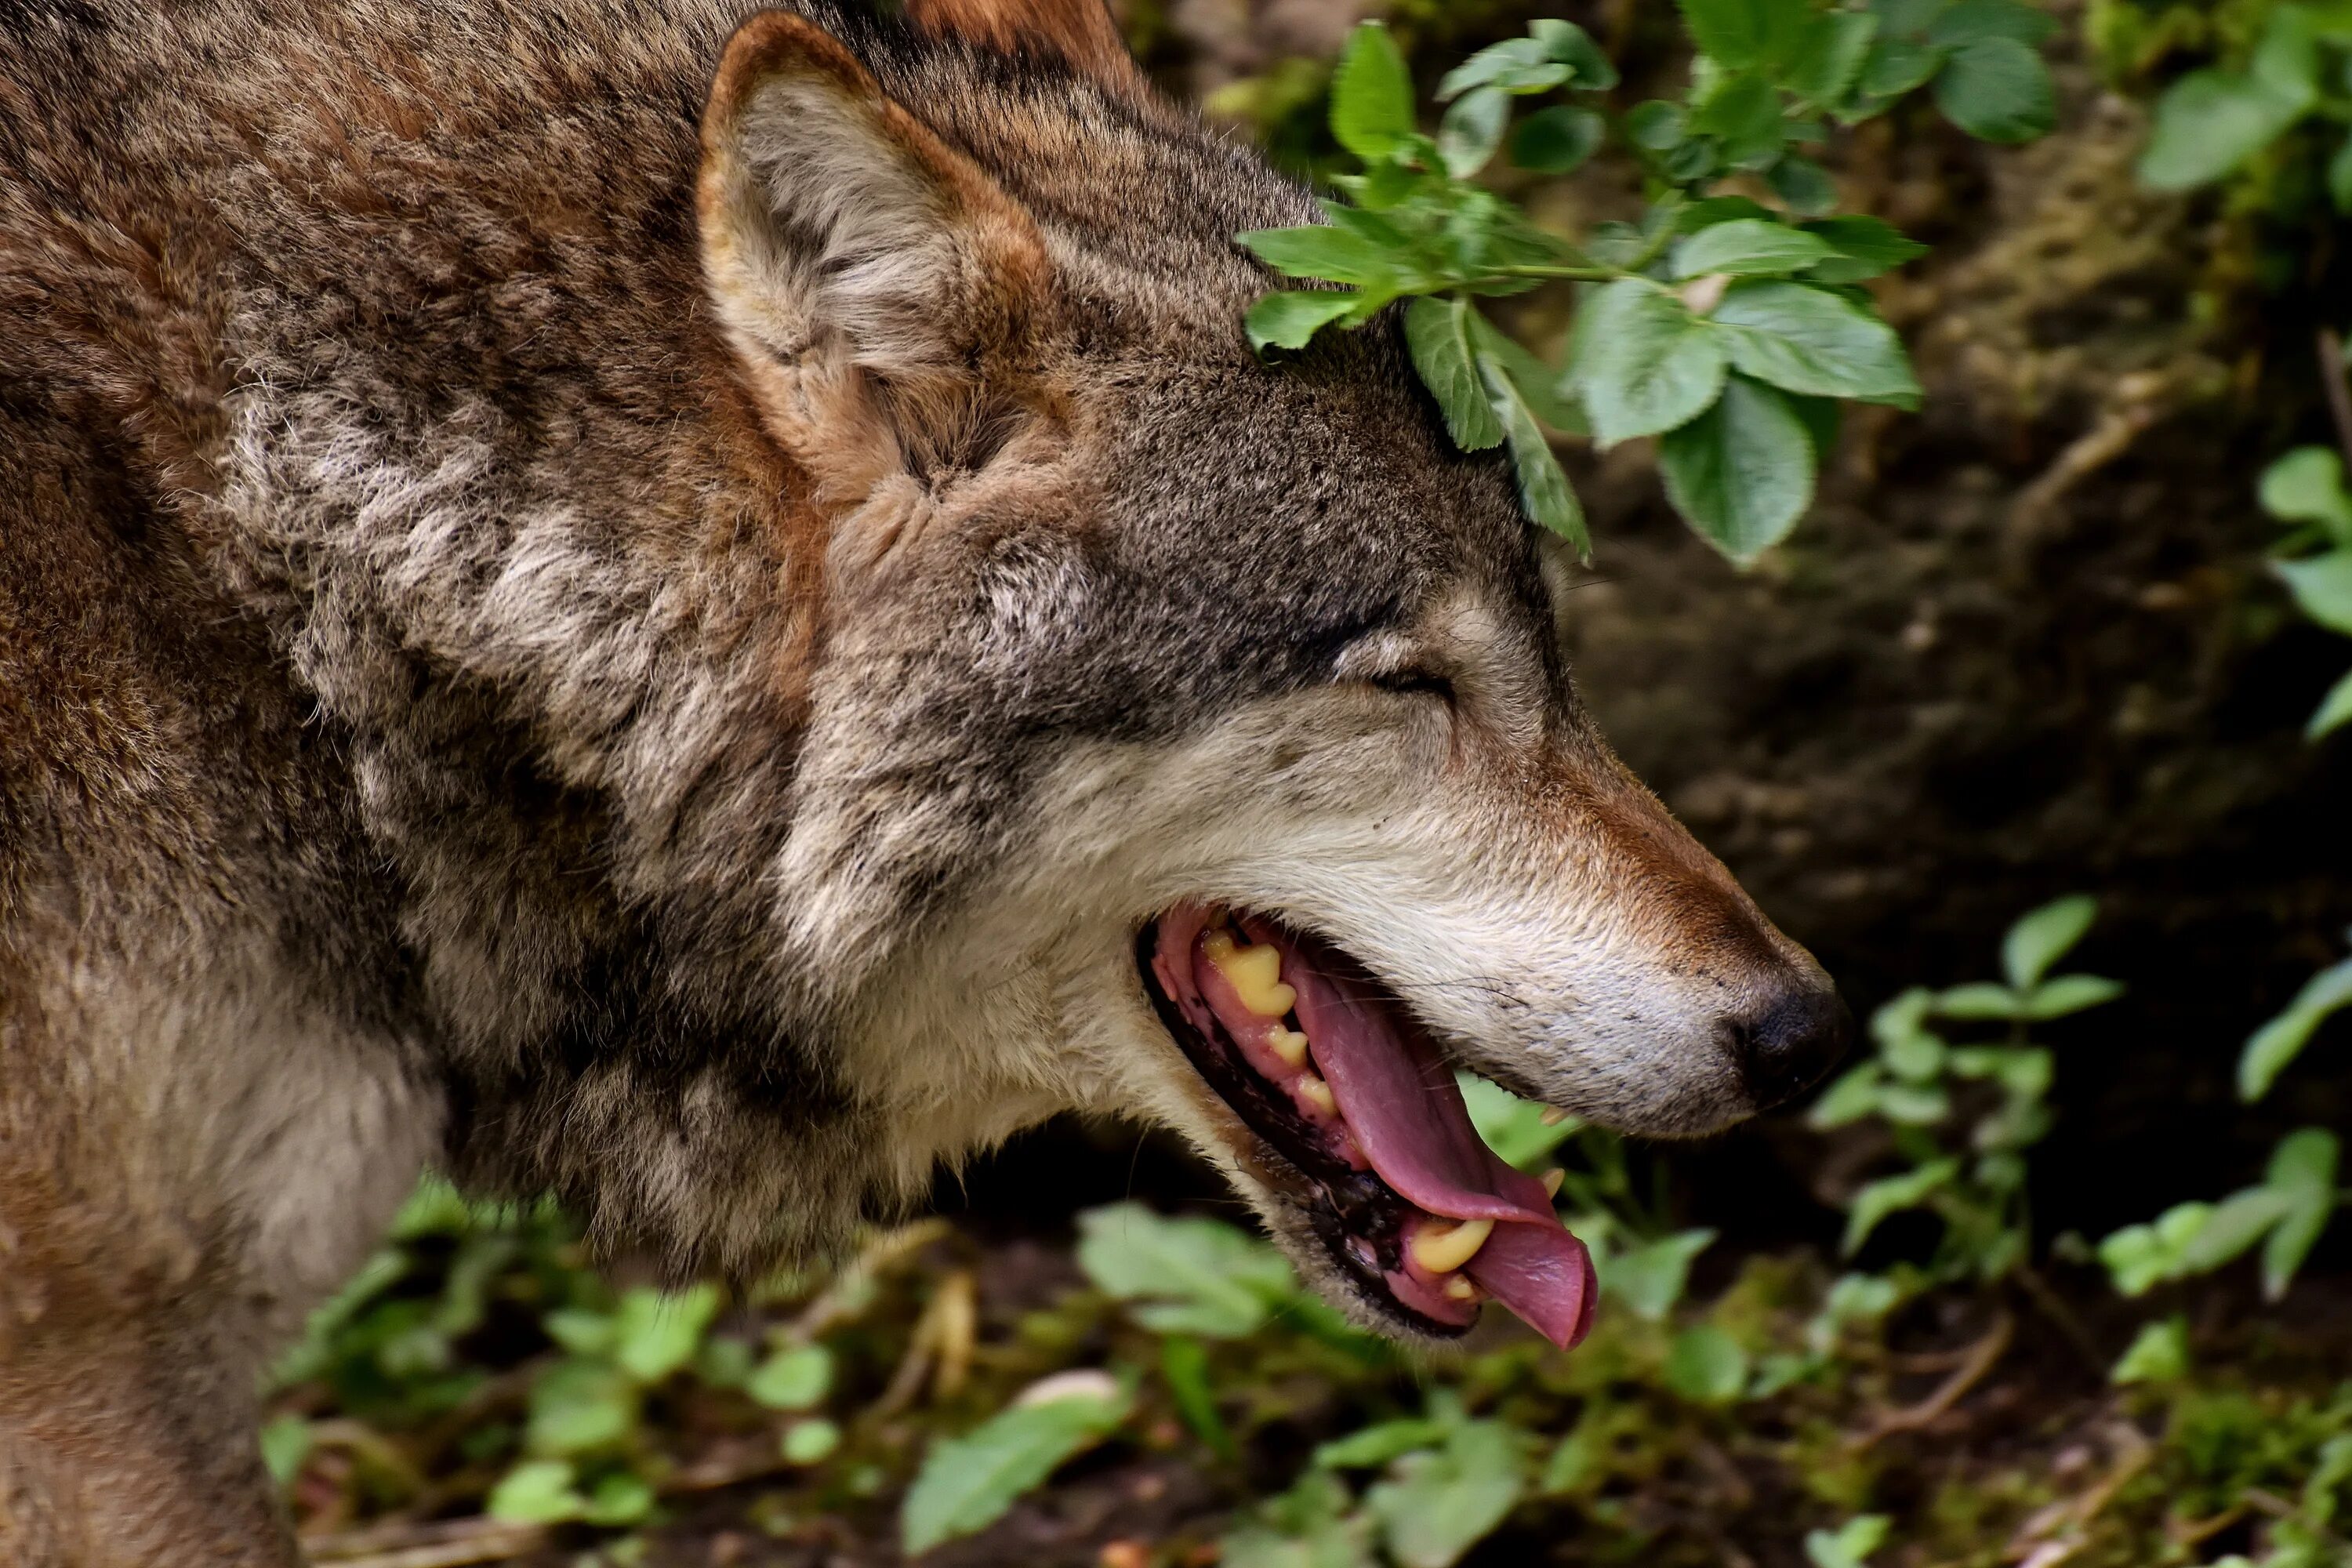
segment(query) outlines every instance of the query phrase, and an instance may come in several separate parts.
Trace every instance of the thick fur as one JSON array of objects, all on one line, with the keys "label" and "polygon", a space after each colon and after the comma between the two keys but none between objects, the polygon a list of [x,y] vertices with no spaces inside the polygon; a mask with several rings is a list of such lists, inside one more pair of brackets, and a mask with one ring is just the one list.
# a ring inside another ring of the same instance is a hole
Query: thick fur
[{"label": "thick fur", "polygon": [[1074,5],[924,5],[927,36],[815,5],[744,21],[740,0],[0,0],[0,1558],[14,1563],[282,1562],[289,1552],[252,1452],[252,1381],[266,1354],[357,1260],[426,1162],[487,1190],[559,1192],[607,1248],[652,1252],[677,1271],[754,1269],[904,1204],[937,1166],[1068,1107],[1151,1116],[1190,1132],[1335,1291],[1272,1159],[1200,1082],[1151,1016],[1132,961],[1137,929],[1178,900],[1227,900],[1325,933],[1385,978],[1463,1058],[1571,1109],[1635,1130],[1703,1131],[1753,1109],[1732,1048],[1743,1019],[1822,978],[1611,757],[1581,716],[1555,653],[1545,580],[1502,466],[1448,447],[1388,327],[1270,368],[1250,357],[1237,318],[1268,281],[1230,236],[1315,216],[1307,195],[1155,99]]}]

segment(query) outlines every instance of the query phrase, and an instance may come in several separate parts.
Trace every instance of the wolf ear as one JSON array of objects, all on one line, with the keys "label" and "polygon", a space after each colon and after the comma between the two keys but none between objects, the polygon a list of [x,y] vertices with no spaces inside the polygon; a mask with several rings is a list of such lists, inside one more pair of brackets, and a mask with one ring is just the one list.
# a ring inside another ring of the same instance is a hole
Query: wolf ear
[{"label": "wolf ear", "polygon": [[776,433],[805,461],[815,456],[836,471],[818,476],[852,492],[881,481],[887,468],[956,461],[955,443],[971,431],[978,381],[994,363],[1017,353],[1051,289],[1045,245],[1029,216],[988,176],[895,101],[839,41],[803,17],[766,11],[746,20],[729,42],[702,120],[698,204],[705,285]]},{"label": "wolf ear", "polygon": [[1055,56],[1108,89],[1128,94],[1141,92],[1146,84],[1110,14],[1100,0],[907,0],[907,18],[919,28],[939,36],[955,36],[1009,53],[1041,53]]}]

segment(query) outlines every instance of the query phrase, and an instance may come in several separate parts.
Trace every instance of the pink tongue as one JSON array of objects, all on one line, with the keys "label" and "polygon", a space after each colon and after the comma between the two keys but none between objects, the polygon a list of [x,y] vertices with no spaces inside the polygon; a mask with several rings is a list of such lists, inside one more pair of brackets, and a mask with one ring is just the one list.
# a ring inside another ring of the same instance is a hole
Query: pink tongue
[{"label": "pink tongue", "polygon": [[1380,1178],[1415,1205],[1441,1217],[1497,1221],[1489,1238],[1463,1271],[1552,1342],[1570,1349],[1589,1331],[1596,1289],[1590,1253],[1559,1222],[1542,1184],[1496,1157],[1475,1131],[1451,1070],[1418,1034],[1397,1029],[1393,1014],[1374,986],[1345,971],[1334,973],[1310,962],[1296,943],[1258,921],[1245,922],[1253,941],[1276,942],[1285,953],[1281,978],[1297,991],[1296,1010],[1318,1068],[1329,1084],[1341,1115]]}]

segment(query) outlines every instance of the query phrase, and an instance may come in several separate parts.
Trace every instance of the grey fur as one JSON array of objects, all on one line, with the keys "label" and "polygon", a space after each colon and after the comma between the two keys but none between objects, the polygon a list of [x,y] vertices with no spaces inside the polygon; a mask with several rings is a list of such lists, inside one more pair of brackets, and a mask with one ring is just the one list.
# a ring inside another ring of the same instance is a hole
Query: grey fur
[{"label": "grey fur", "polygon": [[[1443,771],[1436,709],[1363,684],[1464,624],[1456,760],[1489,746],[1521,761],[1420,813],[1536,909],[1557,877],[1591,908],[1496,967],[1496,1005],[1429,1004],[1488,1068],[1641,1126],[1699,1128],[1745,1109],[1712,1046],[1661,1075],[1619,1019],[1555,992],[1557,956],[1584,942],[1706,1043],[1721,1010],[1814,972],[1617,766],[1583,721],[1554,651],[1543,579],[1502,466],[1448,447],[1390,330],[1349,336],[1277,370],[1251,358],[1235,323],[1267,279],[1230,243],[1235,230],[1312,218],[1307,195],[1172,108],[1060,68],[805,6],[947,152],[980,170],[1045,261],[1016,289],[981,266],[964,296],[902,297],[890,256],[835,257],[784,157],[763,165],[790,289],[877,290],[813,338],[766,347],[724,330],[698,253],[698,124],[740,0],[0,2],[0,1488],[18,1562],[151,1562],[207,1540],[220,1561],[277,1561],[239,1381],[368,1243],[429,1152],[478,1189],[561,1193],[606,1248],[650,1251],[676,1272],[757,1269],[905,1203],[934,1163],[1073,1103],[1150,1111],[1221,1139],[1150,1047],[1125,946],[1157,899],[1241,895],[1256,871],[1185,868],[1183,844],[1214,835],[1163,799],[1170,778],[1229,776],[1234,812],[1382,831],[1316,758]],[[787,449],[771,386],[824,372],[891,432],[913,515],[955,520],[898,542],[845,537],[822,452]],[[1345,926],[1386,884],[1300,870],[1260,904]],[[939,1009],[998,970],[1020,984],[971,1043]],[[1288,1232],[1276,1182],[1213,1147]],[[1441,986],[1385,950],[1362,954],[1402,989]],[[131,1345],[168,1373],[91,1378]]]}]

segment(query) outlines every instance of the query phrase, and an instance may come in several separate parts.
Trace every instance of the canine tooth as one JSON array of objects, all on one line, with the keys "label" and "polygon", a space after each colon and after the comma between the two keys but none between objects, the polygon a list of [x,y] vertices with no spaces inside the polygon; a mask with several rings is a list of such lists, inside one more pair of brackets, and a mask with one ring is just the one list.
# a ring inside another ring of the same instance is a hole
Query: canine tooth
[{"label": "canine tooth", "polygon": [[1559,1125],[1568,1119],[1568,1113],[1557,1107],[1546,1106],[1539,1114],[1539,1122],[1548,1128]]},{"label": "canine tooth", "polygon": [[1564,1168],[1554,1167],[1545,1173],[1541,1179],[1548,1196],[1556,1198],[1560,1191],[1566,1173]]},{"label": "canine tooth", "polygon": [[1474,1257],[1488,1237],[1495,1223],[1491,1220],[1471,1220],[1454,1226],[1425,1226],[1415,1236],[1411,1245],[1412,1259],[1430,1274],[1444,1274],[1459,1268]]},{"label": "canine tooth", "polygon": [[1239,948],[1222,933],[1213,933],[1204,944],[1203,952],[1224,977],[1244,1006],[1260,1017],[1278,1018],[1289,1014],[1296,1001],[1296,989],[1280,982],[1281,950],[1270,943]]},{"label": "canine tooth", "polygon": [[1298,1097],[1325,1116],[1337,1118],[1338,1113],[1335,1098],[1328,1083],[1320,1078],[1311,1073],[1302,1075],[1293,1086]]},{"label": "canine tooth", "polygon": [[1287,1065],[1295,1068],[1306,1066],[1308,1051],[1308,1038],[1304,1033],[1285,1028],[1276,1028],[1269,1033],[1265,1041],[1268,1047]]}]

